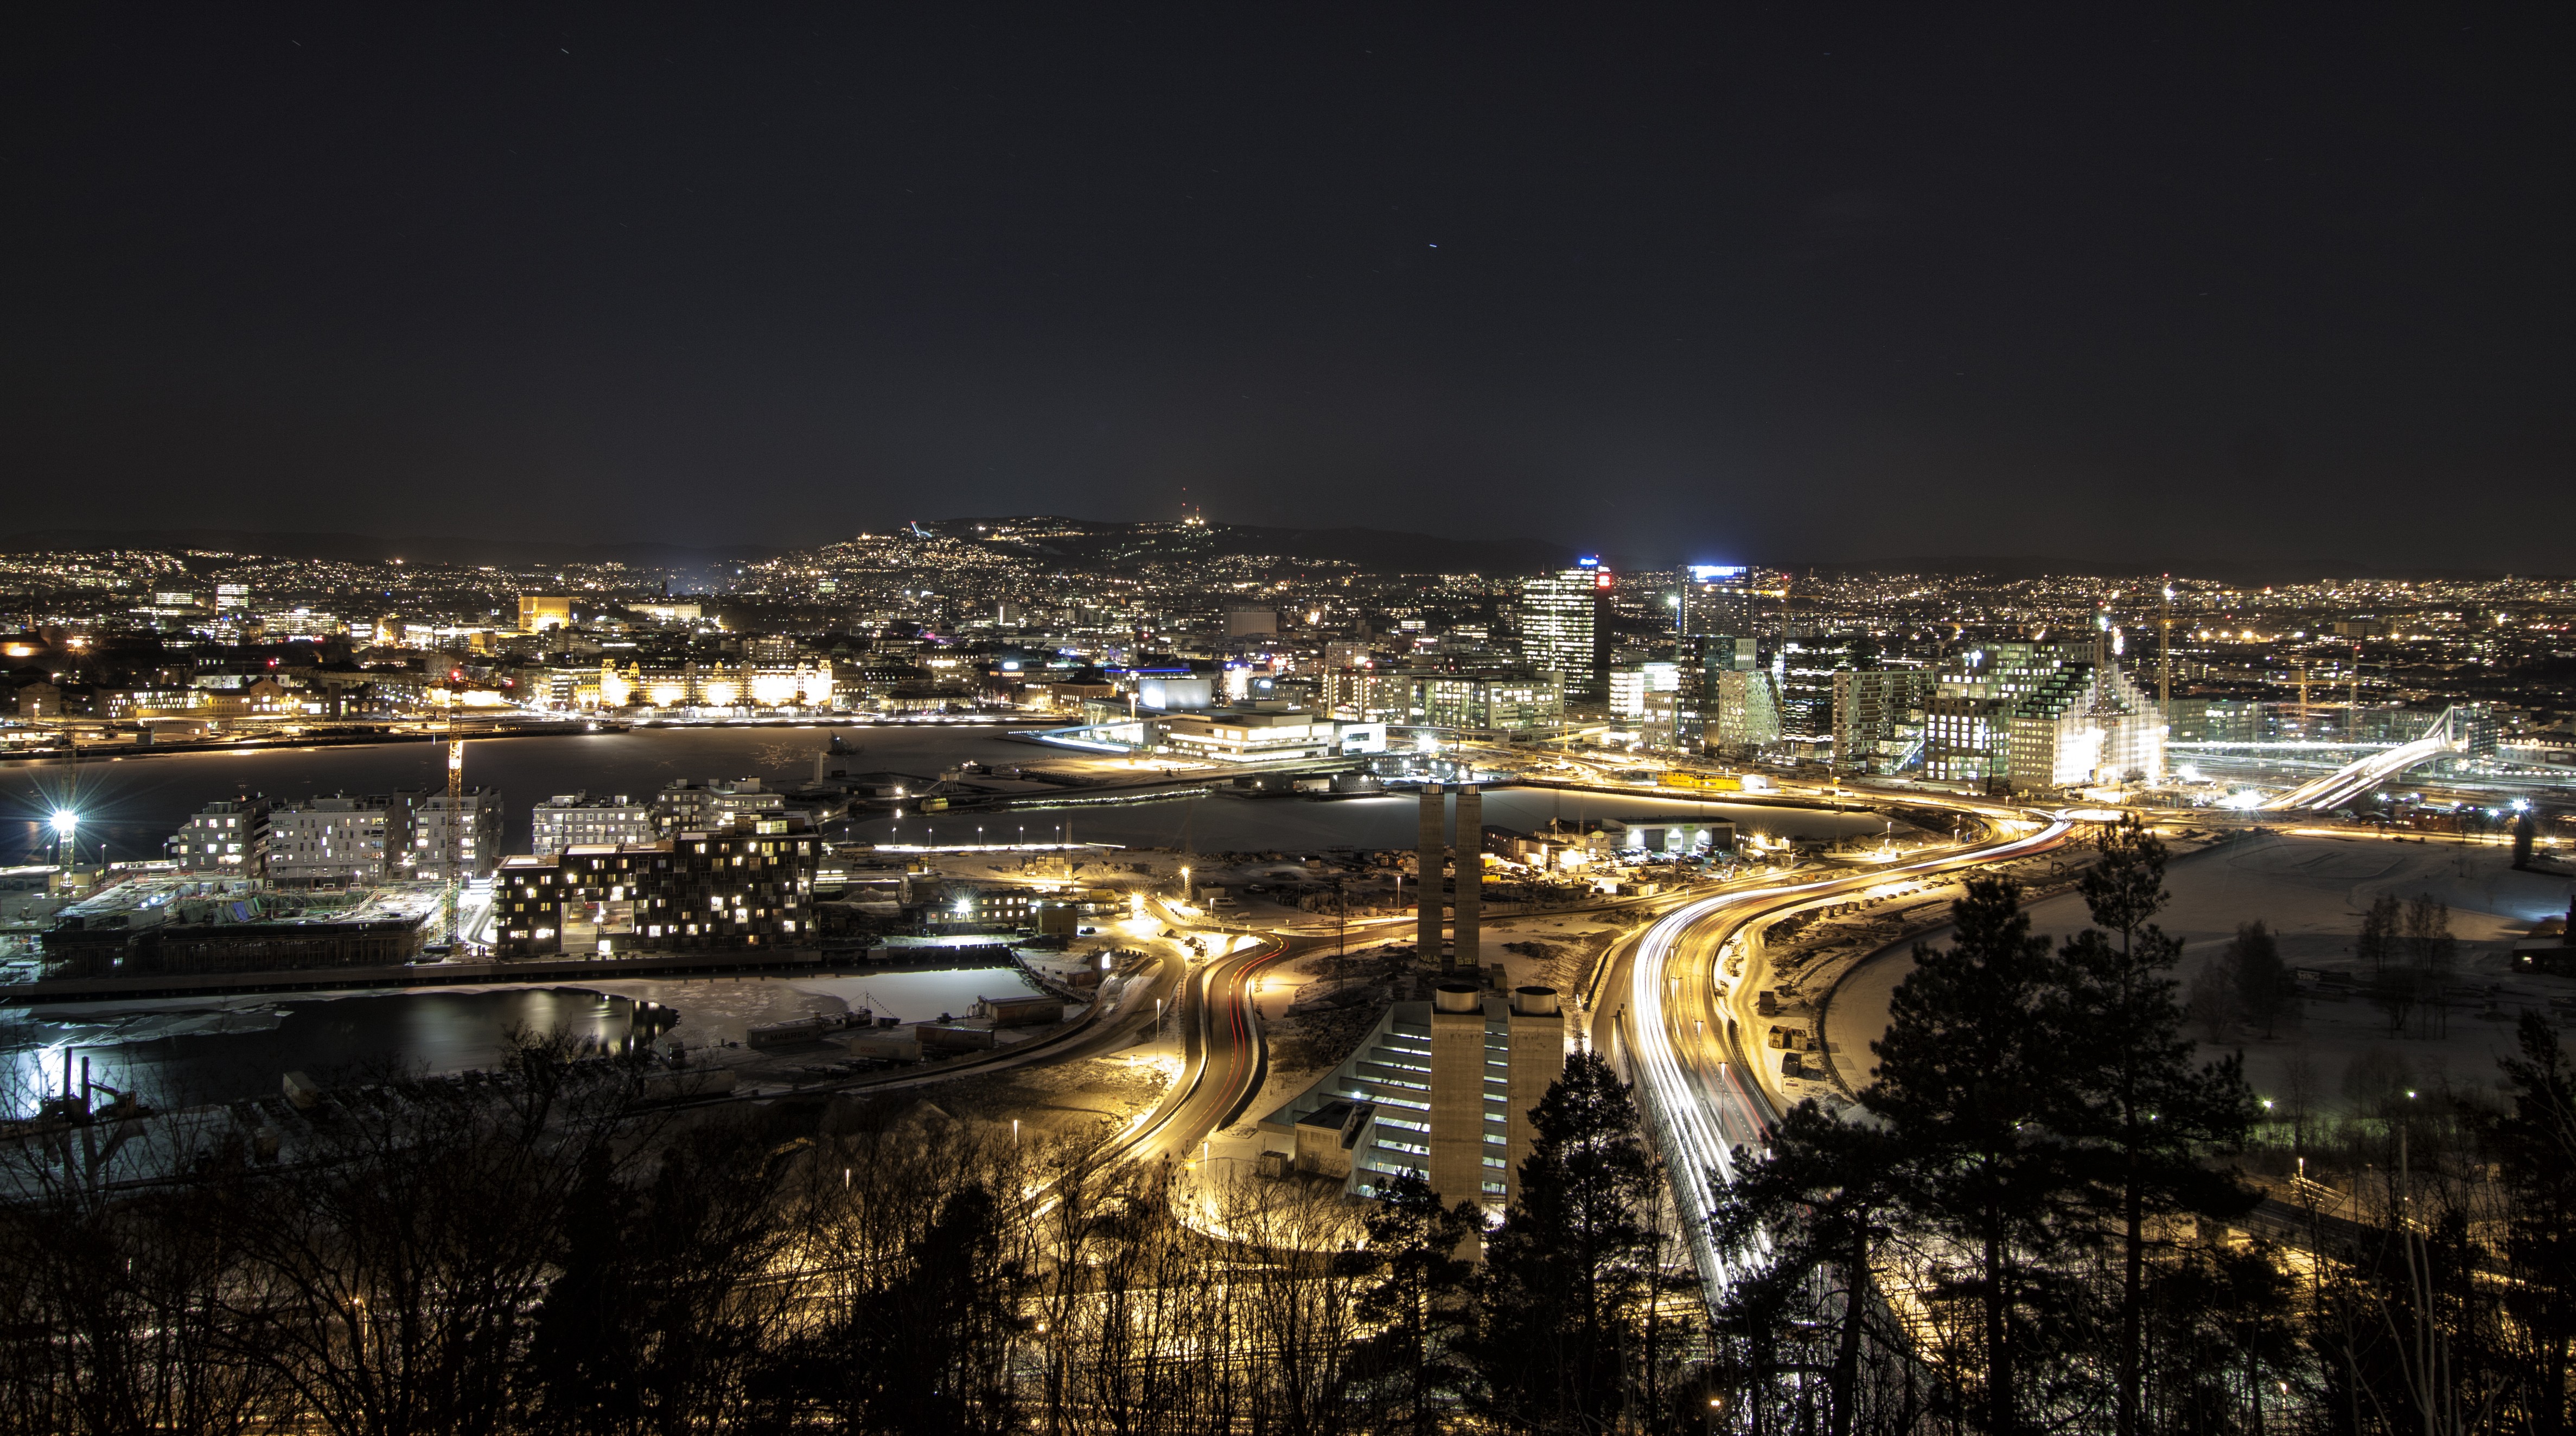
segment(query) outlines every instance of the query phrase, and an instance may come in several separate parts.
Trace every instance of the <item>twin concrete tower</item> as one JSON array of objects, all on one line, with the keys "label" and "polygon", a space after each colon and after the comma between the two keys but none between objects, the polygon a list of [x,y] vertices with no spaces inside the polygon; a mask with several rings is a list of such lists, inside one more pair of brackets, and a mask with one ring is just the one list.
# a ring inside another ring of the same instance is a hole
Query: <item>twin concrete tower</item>
[{"label": "twin concrete tower", "polygon": [[1457,873],[1454,902],[1454,946],[1445,952],[1442,943],[1444,920],[1441,875],[1451,846],[1444,836],[1445,805],[1442,786],[1432,782],[1420,789],[1418,868],[1417,950],[1426,960],[1438,956],[1440,972],[1451,975],[1463,968],[1472,971],[1481,966],[1480,913],[1483,845],[1480,790],[1474,783],[1457,785],[1456,852]]}]

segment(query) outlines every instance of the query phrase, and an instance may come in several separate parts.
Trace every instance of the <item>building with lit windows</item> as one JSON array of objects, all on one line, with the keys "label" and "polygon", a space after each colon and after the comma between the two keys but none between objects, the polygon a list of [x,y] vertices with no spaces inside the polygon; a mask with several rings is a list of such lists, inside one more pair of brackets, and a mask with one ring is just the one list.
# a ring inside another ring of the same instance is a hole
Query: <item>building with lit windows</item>
[{"label": "building with lit windows", "polygon": [[2042,794],[2061,789],[2139,781],[2155,784],[2164,778],[2165,724],[2153,700],[2114,663],[2071,663],[2059,668],[2038,691],[2021,697],[2013,706],[2005,765],[2010,789],[2017,794]]},{"label": "building with lit windows", "polygon": [[394,805],[387,799],[332,795],[277,806],[268,816],[264,874],[280,885],[318,884],[373,885],[389,877],[391,856],[400,853],[404,835]]},{"label": "building with lit windows", "polygon": [[1927,700],[1921,776],[1934,781],[1969,784],[1981,791],[2002,778],[2010,706],[2007,700],[1938,692]]},{"label": "building with lit windows", "polygon": [[201,809],[168,841],[167,850],[182,871],[252,877],[262,874],[268,816],[275,805],[265,797],[254,797],[212,803]]},{"label": "building with lit windows", "polygon": [[1608,657],[1606,616],[1615,585],[1613,573],[1593,558],[1584,558],[1573,568],[1523,580],[1518,605],[1523,661],[1532,669],[1562,672],[1568,700],[1595,703],[1606,702]]},{"label": "building with lit windows", "polygon": [[651,807],[622,795],[592,799],[586,792],[553,796],[531,808],[532,837],[531,850],[537,856],[553,856],[574,845],[617,845],[652,842],[660,833]]},{"label": "building with lit windows", "polygon": [[[419,799],[411,808],[408,821],[408,846],[400,848],[402,875],[424,880],[475,879],[491,876],[501,856],[503,810],[500,795],[489,788],[466,788],[453,815],[444,791]],[[401,830],[389,819],[388,832]]]},{"label": "building with lit windows", "polygon": [[1860,668],[1832,673],[1833,764],[1841,771],[1865,774],[1893,774],[1919,763],[1925,740],[1926,705],[1934,689],[1933,673],[1923,668]]},{"label": "building with lit windows", "polygon": [[2134,775],[2155,783],[2164,777],[2165,722],[2154,702],[2090,641],[1986,644],[1947,661],[1935,675],[1936,690],[1926,704],[1923,777],[1968,783],[1996,792],[2041,793],[2069,787],[2119,783]]},{"label": "building with lit windows", "polygon": [[757,776],[734,780],[673,780],[653,797],[651,813],[662,832],[728,826],[738,821],[781,816],[785,812],[786,796],[765,786]]},{"label": "building with lit windows", "polygon": [[1706,748],[1709,752],[1735,756],[1749,756],[1780,739],[1782,730],[1772,674],[1758,669],[1724,668],[1709,674],[1709,692],[1703,725]]},{"label": "building with lit windows", "polygon": [[1680,635],[1719,635],[1749,637],[1753,635],[1752,570],[1743,566],[1719,565],[1690,565],[1680,587],[1676,626]]},{"label": "building with lit windows", "polygon": [[555,857],[515,856],[503,861],[494,883],[495,948],[502,958],[757,948],[795,949],[814,938],[812,891],[822,843],[798,816],[681,833],[651,843],[574,845]]},{"label": "building with lit windows", "polygon": [[1678,692],[1681,686],[1680,664],[1668,659],[1614,666],[1607,673],[1608,708],[1612,716],[1634,720],[1644,718],[1649,694]]},{"label": "building with lit windows", "polygon": [[1334,718],[1348,721],[1409,722],[1416,674],[1392,668],[1382,668],[1365,665],[1352,667],[1328,667],[1321,675],[1324,702]]},{"label": "building with lit windows", "polygon": [[1876,645],[1864,636],[1838,635],[1821,637],[1792,637],[1781,640],[1772,654],[1772,667],[1783,738],[1814,757],[1827,757],[1834,735],[1834,693],[1837,674],[1875,664]]},{"label": "building with lit windows", "polygon": [[1405,723],[1470,732],[1512,732],[1552,728],[1562,724],[1565,699],[1563,675],[1551,671],[1532,674],[1460,674],[1438,673],[1414,675]]}]

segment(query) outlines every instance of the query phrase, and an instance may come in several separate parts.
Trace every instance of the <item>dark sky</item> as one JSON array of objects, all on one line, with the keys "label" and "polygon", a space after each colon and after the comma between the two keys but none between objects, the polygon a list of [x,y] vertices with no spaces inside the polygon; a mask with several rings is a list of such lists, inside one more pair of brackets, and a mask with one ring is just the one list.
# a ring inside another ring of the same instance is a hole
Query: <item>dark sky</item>
[{"label": "dark sky", "polygon": [[683,12],[22,5],[0,33],[2,527],[199,525],[616,540],[810,542],[906,517],[1018,512],[1167,517],[1188,495],[1213,519],[1540,537],[1660,556],[1794,561],[2008,553],[2113,558],[2346,558],[2369,565],[2576,570],[2576,219],[2569,7],[2043,7],[1545,8],[706,6]]}]

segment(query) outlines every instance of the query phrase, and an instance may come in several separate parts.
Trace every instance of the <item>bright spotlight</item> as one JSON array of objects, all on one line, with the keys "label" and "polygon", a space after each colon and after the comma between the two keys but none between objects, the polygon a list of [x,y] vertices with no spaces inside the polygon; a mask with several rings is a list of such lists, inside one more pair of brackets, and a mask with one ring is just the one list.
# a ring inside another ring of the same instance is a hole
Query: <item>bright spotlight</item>
[{"label": "bright spotlight", "polygon": [[78,825],[79,817],[75,811],[67,809],[60,809],[53,812],[50,820],[52,828],[58,836],[66,838],[72,836]]}]

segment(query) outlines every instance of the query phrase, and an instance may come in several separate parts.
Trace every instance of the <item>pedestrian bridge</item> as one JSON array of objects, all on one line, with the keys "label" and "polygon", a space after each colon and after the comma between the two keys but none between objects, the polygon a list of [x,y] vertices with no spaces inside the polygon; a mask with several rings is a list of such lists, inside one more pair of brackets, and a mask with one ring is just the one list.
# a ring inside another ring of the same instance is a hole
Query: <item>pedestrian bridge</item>
[{"label": "pedestrian bridge", "polygon": [[2324,810],[2345,806],[2381,784],[2427,761],[2469,751],[2473,716],[2456,706],[2444,710],[2424,736],[2396,747],[2372,753],[2340,769],[2304,783],[2257,805],[2263,811]]}]

